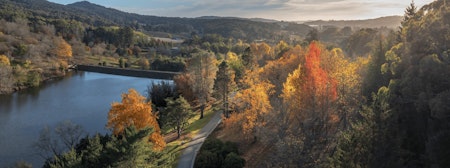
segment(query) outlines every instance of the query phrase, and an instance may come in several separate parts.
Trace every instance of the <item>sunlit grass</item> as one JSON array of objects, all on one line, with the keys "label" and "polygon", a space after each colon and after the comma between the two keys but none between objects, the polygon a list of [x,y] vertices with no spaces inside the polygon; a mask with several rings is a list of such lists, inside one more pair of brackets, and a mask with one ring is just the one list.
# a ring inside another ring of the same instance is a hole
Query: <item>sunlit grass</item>
[{"label": "sunlit grass", "polygon": [[191,118],[189,121],[190,124],[185,131],[187,133],[191,133],[189,134],[194,135],[200,131],[211,119],[214,115],[215,108],[212,108],[205,110],[204,114],[204,118],[200,120],[199,121],[200,115],[200,111],[197,111],[195,117]]}]

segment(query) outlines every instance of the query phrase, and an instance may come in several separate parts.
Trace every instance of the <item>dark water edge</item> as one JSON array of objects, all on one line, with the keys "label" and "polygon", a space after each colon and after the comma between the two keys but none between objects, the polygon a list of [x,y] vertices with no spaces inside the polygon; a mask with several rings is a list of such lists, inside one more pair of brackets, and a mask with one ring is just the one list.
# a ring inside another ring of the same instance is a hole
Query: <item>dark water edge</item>
[{"label": "dark water edge", "polygon": [[92,135],[96,133],[106,133],[110,132],[105,127],[108,112],[112,102],[121,100],[121,93],[127,92],[129,88],[134,88],[139,92],[145,96],[145,91],[150,83],[161,81],[153,79],[122,76],[78,71],[80,72],[70,72],[62,78],[46,82],[39,87],[19,91],[9,95],[0,95],[0,168],[12,166],[18,161],[24,161],[30,163],[35,167],[41,167],[44,161],[32,146],[37,140],[39,136],[39,132],[46,126],[53,128],[59,122],[69,120],[76,124],[81,125],[85,131]]},{"label": "dark water edge", "polygon": [[148,78],[157,79],[164,79],[169,80],[173,79],[175,75],[178,75],[182,73],[178,72],[162,71],[150,70],[146,70],[130,69],[111,67],[103,66],[83,65],[77,65],[77,69],[83,71],[95,72],[108,74],[117,75]]}]

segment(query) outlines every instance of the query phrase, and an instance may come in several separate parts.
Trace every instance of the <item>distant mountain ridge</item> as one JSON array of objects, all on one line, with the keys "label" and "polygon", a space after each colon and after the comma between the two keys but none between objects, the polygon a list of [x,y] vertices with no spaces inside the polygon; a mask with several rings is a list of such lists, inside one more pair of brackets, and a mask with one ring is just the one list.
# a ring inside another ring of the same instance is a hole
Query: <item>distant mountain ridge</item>
[{"label": "distant mountain ridge", "polygon": [[330,20],[328,21],[320,20],[303,22],[303,24],[311,25],[326,26],[334,26],[342,28],[347,26],[351,27],[368,28],[376,28],[380,27],[395,28],[399,27],[402,19],[404,17],[400,16],[385,16],[387,17],[382,17],[373,19],[359,20]]},{"label": "distant mountain ridge", "polygon": [[[226,38],[231,37],[250,41],[264,39],[266,40],[277,41],[288,38],[293,35],[303,37],[313,28],[306,24],[323,24],[346,25],[346,23],[355,21],[321,21],[309,22],[302,24],[259,18],[248,18],[228,17],[206,16],[195,18],[166,17],[143,15],[125,12],[113,8],[109,8],[86,1],[83,1],[65,5],[50,2],[46,0],[0,0],[0,19],[10,20],[15,17],[25,15],[29,21],[40,22],[53,22],[59,19],[71,20],[75,20],[88,25],[97,26],[128,26],[148,32],[161,32],[168,33],[184,37],[189,37],[193,34],[218,34]],[[393,21],[380,21],[375,19],[378,23],[376,27],[386,26],[391,27]],[[369,25],[370,20],[365,21],[356,21],[353,25]],[[399,24],[398,19],[396,24]],[[379,18],[383,20],[387,19]]]}]

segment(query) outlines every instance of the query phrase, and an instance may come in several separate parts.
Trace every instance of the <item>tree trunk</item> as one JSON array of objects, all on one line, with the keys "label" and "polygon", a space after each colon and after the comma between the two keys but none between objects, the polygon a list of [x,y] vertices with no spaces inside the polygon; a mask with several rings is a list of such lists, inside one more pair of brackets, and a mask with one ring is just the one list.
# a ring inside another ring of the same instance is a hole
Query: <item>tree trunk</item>
[{"label": "tree trunk", "polygon": [[179,139],[181,135],[181,128],[179,126],[177,129],[177,139]]},{"label": "tree trunk", "polygon": [[206,106],[205,104],[202,104],[200,108],[200,113],[201,111],[200,118],[201,120],[204,116],[205,105]]}]

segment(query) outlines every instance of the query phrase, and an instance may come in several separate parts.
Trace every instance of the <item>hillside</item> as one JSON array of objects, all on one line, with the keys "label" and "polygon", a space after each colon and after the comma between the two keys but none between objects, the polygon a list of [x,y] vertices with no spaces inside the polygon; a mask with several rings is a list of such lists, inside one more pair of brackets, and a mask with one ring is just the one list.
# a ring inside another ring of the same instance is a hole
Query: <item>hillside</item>
[{"label": "hillside", "polygon": [[378,28],[380,27],[395,28],[399,27],[402,19],[402,16],[389,16],[385,17],[382,17],[373,19],[361,20],[333,20],[327,21],[321,20],[304,22],[304,24],[310,25],[327,26],[334,26],[342,28],[347,26],[351,27],[364,28]]},{"label": "hillside", "polygon": [[164,32],[182,36],[187,38],[192,34],[218,34],[227,37],[231,37],[251,41],[259,39],[264,39],[278,41],[282,37],[286,37],[290,35],[295,35],[304,36],[311,29],[308,25],[296,24],[301,29],[290,30],[286,30],[277,22],[267,22],[253,21],[254,19],[231,18],[225,17],[211,17],[189,18],[166,17],[150,16],[136,14],[124,12],[114,9],[108,8],[85,1],[75,3],[66,5],[62,5],[42,0],[0,0],[0,10],[1,8],[0,16],[7,21],[12,21],[12,18],[23,17],[31,21],[48,23],[55,19],[59,19],[76,20],[86,25],[97,26],[128,26],[149,32]]},{"label": "hillside", "polygon": [[283,22],[258,18],[248,19],[232,17],[225,17],[207,16],[195,18],[165,17],[141,15],[137,14],[129,13],[114,9],[105,7],[85,1],[77,2],[72,4],[64,5],[54,3],[43,0],[0,0],[1,17],[8,21],[18,16],[26,18],[31,21],[48,23],[55,19],[65,19],[78,21],[86,25],[95,26],[128,26],[148,32],[159,32],[168,33],[182,37],[188,38],[193,34],[203,35],[206,34],[218,34],[226,38],[230,37],[247,41],[262,40],[275,42],[281,40],[291,40],[292,35],[304,38],[311,29],[309,25],[332,26],[343,27],[348,26],[362,28],[376,28],[380,27],[395,28],[399,26],[401,18],[400,16],[392,16],[366,20],[334,21],[311,21],[300,24],[292,22]]}]

